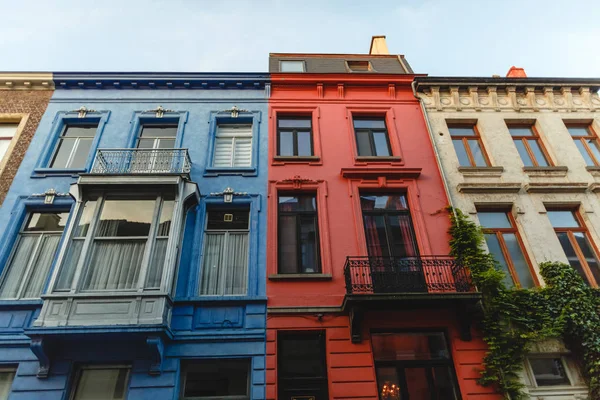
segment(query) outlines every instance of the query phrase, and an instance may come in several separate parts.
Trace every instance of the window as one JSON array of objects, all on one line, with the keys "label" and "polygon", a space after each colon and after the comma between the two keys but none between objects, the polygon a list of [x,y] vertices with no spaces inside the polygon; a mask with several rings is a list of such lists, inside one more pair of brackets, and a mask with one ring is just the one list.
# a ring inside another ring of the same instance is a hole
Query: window
[{"label": "window", "polygon": [[84,168],[97,130],[97,125],[65,125],[58,142],[50,163],[50,168],[65,169],[69,168],[78,169]]},{"label": "window", "polygon": [[32,298],[39,298],[42,292],[61,237],[68,217],[69,213],[46,212],[42,213],[33,212],[29,214],[25,223],[19,234],[16,245],[9,263],[4,272],[0,289],[0,298],[5,299]]},{"label": "window", "polygon": [[212,208],[207,211],[206,226],[204,237],[204,252],[203,271],[201,285],[201,295],[241,295],[246,294],[248,269],[249,231],[249,208],[227,209]]},{"label": "window", "polygon": [[381,194],[361,194],[360,199],[367,245],[368,255],[372,257],[415,257],[419,255],[418,248],[412,224],[411,217],[405,194]]},{"label": "window", "polygon": [[358,156],[364,156],[368,157],[375,156],[391,156],[391,151],[389,141],[388,134],[384,117],[364,118],[357,118],[355,117],[353,121],[357,146]]},{"label": "window", "polygon": [[597,286],[600,282],[600,263],[591,243],[587,230],[580,216],[576,211],[570,210],[553,210],[551,209],[547,211],[547,215],[553,227],[570,264],[583,278],[587,282],[592,286]]},{"label": "window", "polygon": [[465,167],[486,167],[490,165],[487,155],[484,150],[478,130],[475,125],[449,125],[448,127],[459,162],[460,166]]},{"label": "window", "polygon": [[[79,267],[83,270],[79,289],[83,291],[106,291],[146,289],[156,289],[160,287],[168,240],[174,208],[174,199],[173,195],[117,196],[103,194],[95,198],[90,198],[85,201],[75,228],[55,287],[56,291],[70,290],[75,272]],[[146,277],[145,282],[138,282],[144,271]]]},{"label": "window", "polygon": [[367,60],[361,61],[363,60],[350,60],[346,61],[348,68],[351,72],[371,72],[372,68],[370,62]]},{"label": "window", "polygon": [[549,357],[537,356],[531,356],[527,358],[533,376],[537,386],[545,386],[572,385],[566,372],[565,363],[562,356],[553,356]]},{"label": "window", "polygon": [[523,244],[513,218],[510,212],[495,210],[491,211],[478,211],[478,218],[483,229],[487,245],[490,252],[499,263],[506,275],[505,284],[509,287],[516,285],[517,287],[528,288],[534,287],[537,283],[533,279],[529,262],[525,255]]},{"label": "window", "polygon": [[534,126],[520,125],[512,125],[508,124],[509,131],[520,155],[525,167],[541,167],[550,166],[549,158],[536,130]]},{"label": "window", "polygon": [[12,385],[15,375],[15,370],[11,368],[0,368],[0,400],[8,400],[11,390]]},{"label": "window", "polygon": [[277,355],[278,363],[278,400],[289,400],[293,398],[312,398],[316,400],[328,400],[328,386],[325,341],[325,331],[313,331],[287,332],[279,331],[278,336],[278,351]]},{"label": "window", "polygon": [[4,157],[7,153],[11,142],[18,129],[18,123],[0,123],[0,163]]},{"label": "window", "polygon": [[588,166],[600,166],[600,150],[597,136],[593,130],[590,124],[585,125],[579,124],[566,124],[568,130],[587,165]]},{"label": "window", "polygon": [[278,118],[277,141],[278,145],[277,152],[278,156],[313,156],[312,131],[312,122],[310,116],[300,117],[282,117]]},{"label": "window", "polygon": [[213,162],[213,167],[220,168],[234,168],[251,167],[252,161],[252,124],[247,124],[243,125],[240,124],[236,125],[218,125],[216,135]]},{"label": "window", "polygon": [[208,360],[184,362],[183,368],[180,399],[185,400],[215,399],[217,398],[243,400],[244,399],[250,399],[249,391],[250,381],[249,377],[250,365],[250,360],[242,359],[217,359],[213,360],[207,359]]},{"label": "window", "polygon": [[311,194],[293,196],[279,195],[279,204],[278,229],[279,235],[278,239],[279,247],[279,273],[286,274],[309,273],[321,273],[319,245],[317,207],[315,195]]},{"label": "window", "polygon": [[160,125],[148,124],[146,125],[142,125],[137,142],[137,147],[141,149],[171,149],[175,147],[175,138],[176,140],[178,126],[174,124],[170,125]]},{"label": "window", "polygon": [[120,367],[88,366],[79,369],[74,390],[73,400],[95,400],[99,399],[106,400],[125,400],[128,382],[129,372],[129,368]]},{"label": "window", "polygon": [[379,397],[381,400],[396,399],[416,399],[447,400],[458,399],[453,366],[444,333],[438,332],[424,332],[422,333],[375,333],[371,335]]},{"label": "window", "polygon": [[300,60],[287,60],[285,61],[280,61],[280,72],[305,72],[305,65],[304,61]]}]

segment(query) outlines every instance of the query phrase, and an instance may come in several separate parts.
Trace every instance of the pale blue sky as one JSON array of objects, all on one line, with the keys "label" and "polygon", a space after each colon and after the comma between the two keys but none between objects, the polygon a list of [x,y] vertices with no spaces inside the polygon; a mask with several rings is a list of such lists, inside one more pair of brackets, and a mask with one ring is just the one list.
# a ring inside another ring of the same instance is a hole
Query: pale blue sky
[{"label": "pale blue sky", "polygon": [[600,77],[600,0],[420,0],[223,0],[219,1],[197,0],[0,0],[0,71],[118,71],[267,72],[268,52],[351,53],[367,53],[372,35],[386,34],[390,53],[405,55],[416,72],[439,76],[445,75],[478,76],[504,75],[511,65],[524,67],[530,76]]}]

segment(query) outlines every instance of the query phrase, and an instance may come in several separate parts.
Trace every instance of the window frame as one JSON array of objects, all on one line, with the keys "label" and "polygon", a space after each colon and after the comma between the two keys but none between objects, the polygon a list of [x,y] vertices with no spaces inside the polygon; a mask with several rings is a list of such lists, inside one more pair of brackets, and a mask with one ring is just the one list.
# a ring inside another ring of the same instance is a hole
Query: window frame
[{"label": "window frame", "polygon": [[[82,138],[86,138],[91,139],[92,144],[90,146],[90,154],[92,151],[92,145],[98,132],[98,124],[94,125],[93,123],[82,123],[70,122],[64,124],[56,142],[48,163],[47,167],[54,170],[65,170],[82,169],[82,167],[75,167],[71,165],[74,157],[78,150]],[[53,166],[61,146],[65,138],[75,138],[75,143],[67,159],[67,163],[65,167],[59,168]],[[96,130],[93,136],[79,136],[69,137],[65,136],[70,127],[82,127],[91,128],[95,126]],[[87,158],[89,158],[89,153]]]},{"label": "window frame", "polygon": [[[315,157],[315,151],[312,115],[295,115],[278,113],[276,120],[276,152],[275,156],[281,158],[285,158],[298,159]],[[279,120],[297,120],[299,119],[307,119],[310,123],[309,133],[310,141],[310,150],[311,154],[307,155],[298,155],[298,130],[305,131],[307,129],[297,128],[285,128],[286,131],[291,130],[293,137],[293,155],[281,155],[281,133],[282,129],[279,125]]]},{"label": "window frame", "polygon": [[129,387],[132,375],[132,366],[125,364],[82,364],[77,366],[72,382],[68,399],[71,400],[75,400],[75,397],[82,374],[83,370],[97,370],[116,369],[120,370],[122,369],[127,370],[127,374],[125,380],[125,387],[124,394],[123,398],[127,400],[129,392]]},{"label": "window frame", "polygon": [[[143,138],[142,135],[144,128],[149,127],[157,127],[159,128],[174,127],[178,130],[178,123],[157,123],[141,122],[136,138],[135,144],[135,148],[140,149],[145,149],[139,147],[141,140],[150,138]],[[165,136],[161,136],[153,137],[154,141],[153,145],[150,149],[156,150],[161,148],[156,146],[162,140],[173,140],[174,144],[172,148],[176,148],[177,137],[178,135],[177,130],[173,137]]]},{"label": "window frame", "polygon": [[[583,157],[587,167],[600,167],[600,161],[594,154],[589,145],[586,141],[586,139],[594,142],[600,152],[600,143],[599,138],[596,132],[593,127],[593,123],[582,123],[570,122],[567,120],[562,120],[568,131],[570,136],[574,141],[578,140],[582,143],[588,155],[591,159],[593,163],[592,165],[589,165],[583,156]],[[585,128],[588,133],[588,136],[575,136],[571,133],[570,128]],[[581,152],[581,151],[578,147],[578,151]]]},{"label": "window frame", "polygon": [[[70,216],[66,220],[65,226],[62,231],[38,232],[30,232],[24,231],[33,214],[56,213],[70,213],[68,208],[60,207],[62,208],[41,210],[32,209],[27,211],[19,227],[16,238],[13,244],[8,258],[3,269],[0,274],[0,288],[1,290],[10,271],[14,257],[15,257],[23,235],[32,236],[39,235],[34,246],[34,250],[25,267],[16,297],[12,298],[0,299],[1,300],[36,300],[40,297],[23,297],[26,285],[34,270],[34,265],[37,261],[40,255],[40,247],[43,237],[46,235],[54,236],[60,233],[59,241],[51,264],[46,279],[47,282],[52,273],[52,267],[60,250],[61,244],[63,240],[64,234],[67,230]],[[41,294],[43,294],[46,284],[43,285]]]},{"label": "window frame", "polygon": [[[548,167],[553,167],[554,164],[538,131],[534,123],[519,123],[508,121],[504,121],[507,127],[514,144],[518,139],[522,142],[532,162],[533,166],[525,166],[525,168],[544,168],[545,166],[540,166],[528,142],[531,141],[535,141],[544,157]],[[532,134],[531,136],[517,135],[511,135],[510,130],[511,128],[527,128],[531,130]],[[521,161],[525,164],[524,160]],[[521,158],[519,153],[519,158]]]},{"label": "window frame", "polygon": [[[180,389],[178,397],[178,400],[251,400],[252,380],[252,359],[241,357],[239,358],[206,358],[182,360],[183,362],[181,366],[180,383]],[[184,396],[185,386],[187,379],[187,371],[189,365],[198,364],[210,361],[233,361],[231,360],[237,361],[242,360],[246,360],[248,365],[247,374],[247,394],[245,395],[208,396],[200,396],[186,397]]]},{"label": "window frame", "polygon": [[[370,73],[375,72],[375,71],[370,60],[366,60],[348,59],[349,60],[345,60],[345,65],[346,67],[348,72],[355,73]],[[367,68],[363,70],[364,69],[361,69],[355,70],[351,64],[355,64],[353,63],[365,63],[367,64]]]},{"label": "window frame", "polygon": [[[289,59],[291,60],[279,60],[279,72],[282,73],[305,73],[306,71],[306,61],[304,60],[296,60],[298,59],[293,60]],[[302,71],[284,71],[283,68],[283,64],[287,62],[290,62],[301,63],[302,67]]]},{"label": "window frame", "polygon": [[[471,124],[467,123],[453,123],[446,121],[447,126],[452,143],[456,153],[456,149],[454,145],[454,140],[461,140],[464,149],[469,160],[470,165],[461,165],[459,159],[459,167],[464,167],[483,168],[492,166],[491,161],[482,140],[481,135],[476,123]],[[486,165],[480,166],[477,165],[473,156],[471,148],[468,142],[469,140],[476,141],[482,153]],[[452,128],[468,128],[473,130],[474,135],[452,135]]]},{"label": "window frame", "polygon": [[6,136],[0,136],[0,142],[7,142],[7,146],[5,154],[0,154],[0,171],[2,171],[3,167],[7,162],[12,152],[13,144],[16,138],[17,141],[20,134],[20,130],[22,130],[21,123],[19,119],[15,121],[3,120],[0,114],[0,126],[5,125],[14,125],[15,127],[14,133],[12,137]]},{"label": "window frame", "polygon": [[[250,166],[237,166],[233,165],[235,160],[235,154],[236,156],[235,148],[237,140],[243,138],[245,139],[250,138],[250,149],[253,153],[253,143],[255,139],[253,136],[253,127],[251,123],[235,123],[233,124],[217,123],[214,145],[216,147],[219,138],[231,138],[230,166],[215,166],[215,160],[214,153],[216,150],[216,148],[213,149],[213,155],[211,163],[211,168],[222,169],[231,169],[252,168],[253,158],[251,153],[250,160]],[[228,136],[220,136],[219,131],[221,126],[250,126],[250,134],[240,134]]]},{"label": "window frame", "polygon": [[[375,158],[373,159],[394,157],[393,151],[390,140],[390,132],[388,126],[386,115],[379,115],[375,114],[373,115],[362,114],[358,115],[352,115],[352,126],[357,155],[358,158]],[[389,155],[379,155],[375,154],[367,155],[361,155],[358,139],[358,132],[367,132],[368,134],[371,153],[376,153],[376,149],[374,137],[374,131],[379,133],[382,129],[362,128],[355,128],[355,121],[360,120],[377,120],[380,119],[384,122],[386,142]]]},{"label": "window frame", "polygon": [[[571,387],[576,386],[574,378],[570,370],[569,365],[564,354],[548,353],[541,354],[529,354],[525,357],[526,361],[526,370],[529,376],[531,385],[536,388],[542,388],[548,390],[564,387]],[[556,359],[560,359],[565,375],[567,379],[568,383],[560,385],[539,385],[536,377],[530,362],[530,359]]]},{"label": "window frame", "polygon": [[0,365],[0,373],[4,372],[5,373],[13,373],[13,378],[10,384],[9,397],[12,392],[12,385],[14,384],[14,380],[16,377],[18,366],[2,365]]},{"label": "window frame", "polygon": [[[278,234],[277,241],[277,274],[284,275],[318,275],[323,274],[323,265],[321,254],[321,238],[318,214],[319,206],[318,193],[309,191],[303,192],[289,192],[283,191],[277,193],[277,230]],[[280,247],[281,243],[281,235],[282,231],[281,226],[280,217],[282,213],[279,208],[279,197],[300,197],[302,196],[313,196],[315,203],[315,211],[285,211],[282,215],[289,216],[294,216],[296,220],[296,244],[297,258],[296,262],[297,268],[296,272],[291,273],[281,272],[282,263]],[[310,216],[313,215],[313,222],[316,229],[315,243],[316,249],[316,263],[317,271],[313,272],[303,272],[298,270],[302,265],[301,259],[302,255],[300,250],[301,244],[300,238],[301,234],[300,230],[301,226],[298,222],[302,216]]]},{"label": "window frame", "polygon": [[480,224],[484,234],[495,234],[500,246],[502,253],[507,264],[508,269],[515,287],[520,288],[522,287],[510,253],[504,239],[503,234],[506,233],[514,234],[525,260],[526,261],[535,286],[539,287],[540,283],[536,273],[533,267],[533,264],[526,249],[513,214],[510,209],[502,208],[487,208],[477,208],[477,214],[482,213],[490,213],[492,212],[505,214],[511,226],[510,228],[488,228],[484,227]]}]

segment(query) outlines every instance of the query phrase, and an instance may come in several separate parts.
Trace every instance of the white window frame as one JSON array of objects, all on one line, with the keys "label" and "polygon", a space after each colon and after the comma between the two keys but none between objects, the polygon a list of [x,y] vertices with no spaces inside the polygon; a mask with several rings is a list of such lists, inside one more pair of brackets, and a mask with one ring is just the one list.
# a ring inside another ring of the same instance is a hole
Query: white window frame
[{"label": "white window frame", "polygon": [[[230,358],[224,359],[218,359],[207,358],[203,359],[199,359],[187,360],[185,364],[182,366],[181,387],[179,396],[179,400],[251,400],[251,388],[252,360],[248,358],[244,358],[234,359]],[[241,360],[246,360],[248,364],[247,375],[247,395],[243,396],[239,395],[217,396],[201,396],[185,397],[184,394],[185,386],[187,379],[187,372],[190,365],[199,364],[214,361],[219,361],[223,362],[230,361],[238,361]]]},{"label": "white window frame", "polygon": [[[40,255],[40,250],[42,241],[45,236],[62,236],[67,227],[61,231],[27,231],[25,230],[31,218],[35,214],[56,213],[58,214],[66,212],[64,211],[58,210],[56,211],[40,212],[34,211],[28,212],[20,229],[18,235],[7,263],[0,277],[0,289],[3,288],[6,279],[10,271],[13,266],[12,263],[19,247],[23,236],[39,236],[37,239],[22,276],[21,282],[18,289],[16,297],[12,298],[3,298],[6,299],[12,300],[31,299],[39,299],[40,297],[33,297],[25,298],[23,297],[26,286],[32,274],[33,274],[35,265]],[[57,248],[55,252],[55,258],[58,253],[60,247]]]},{"label": "white window frame", "polygon": [[[570,369],[568,361],[565,355],[561,354],[551,353],[546,353],[542,354],[530,354],[526,356],[526,371],[529,377],[530,382],[532,387],[539,388],[547,390],[558,389],[567,387],[569,388],[573,387],[576,380],[573,373]],[[558,358],[560,359],[567,378],[570,384],[559,385],[551,386],[553,385],[543,386],[538,385],[533,369],[530,363],[530,359],[553,359]]]},{"label": "white window frame", "polygon": [[69,400],[75,400],[75,397],[82,374],[82,371],[89,370],[105,370],[109,369],[122,370],[126,370],[127,374],[125,380],[124,400],[128,398],[129,390],[129,385],[131,377],[131,365],[119,364],[102,365],[100,364],[85,364],[81,365],[77,368],[73,386],[70,391]]},{"label": "white window frame", "polygon": [[[253,149],[253,128],[252,123],[248,124],[245,123],[241,124],[217,124],[213,152],[213,168],[248,168],[252,167],[253,157],[252,153]],[[250,139],[250,161],[248,165],[238,166],[240,165],[234,165],[236,157],[235,151],[236,147],[236,141],[240,139]],[[231,150],[229,164],[228,166],[221,166],[215,165],[216,161],[216,152],[219,139],[224,140],[231,139]],[[236,127],[236,126],[240,128],[245,127],[251,128],[247,132],[225,133],[221,131],[221,127]]]},{"label": "white window frame", "polygon": [[[306,64],[304,60],[280,60],[280,73],[301,73],[306,72]],[[283,67],[284,63],[300,63],[302,66],[302,71],[284,71]]]},{"label": "white window frame", "polygon": [[[84,168],[85,166],[78,167],[74,167],[71,165],[79,147],[79,144],[82,138],[92,139],[92,145],[98,130],[98,123],[95,123],[96,131],[94,136],[77,136],[67,137],[64,136],[70,127],[77,127],[77,124],[65,124],[62,130],[56,143],[53,151],[49,160],[48,168],[55,169],[63,169]],[[61,144],[65,138],[69,139],[67,140],[75,139],[75,143],[70,153],[65,166],[60,168],[54,166],[55,158],[57,155],[60,148]],[[90,122],[89,124],[83,124],[80,126],[90,126],[95,124]],[[88,155],[89,158],[89,152]]]}]

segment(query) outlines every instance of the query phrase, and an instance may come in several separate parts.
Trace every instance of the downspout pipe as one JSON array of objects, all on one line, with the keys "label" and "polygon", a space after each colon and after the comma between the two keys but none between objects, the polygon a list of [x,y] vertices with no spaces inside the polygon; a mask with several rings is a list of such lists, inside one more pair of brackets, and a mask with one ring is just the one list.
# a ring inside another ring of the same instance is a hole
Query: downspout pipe
[{"label": "downspout pipe", "polygon": [[441,162],[433,131],[432,130],[426,108],[424,104],[418,96],[416,90],[416,81],[413,79],[411,86],[414,96],[419,102],[425,121],[434,152],[439,171],[442,179],[444,188],[451,208],[456,221],[458,222],[457,216],[454,205],[453,200],[450,193],[449,188],[448,182],[443,168]]}]

